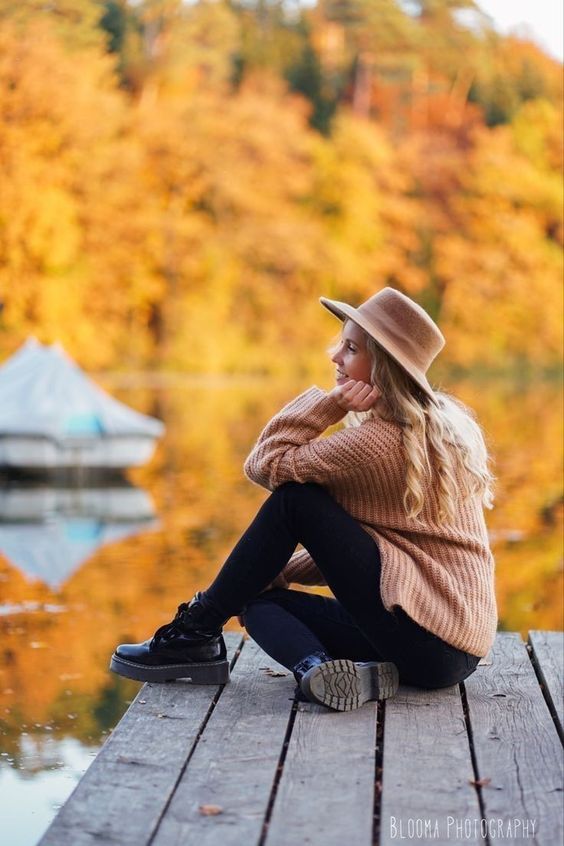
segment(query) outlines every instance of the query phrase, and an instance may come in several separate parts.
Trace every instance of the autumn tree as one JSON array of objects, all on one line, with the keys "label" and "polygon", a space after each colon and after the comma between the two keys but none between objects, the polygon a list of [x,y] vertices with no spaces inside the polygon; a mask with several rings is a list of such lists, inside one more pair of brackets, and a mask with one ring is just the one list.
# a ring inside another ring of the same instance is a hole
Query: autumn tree
[{"label": "autumn tree", "polygon": [[143,306],[154,294],[151,273],[138,265],[136,245],[149,237],[146,225],[147,205],[140,209],[136,191],[137,143],[128,133],[124,97],[118,93],[112,60],[94,48],[75,54],[67,53],[46,22],[39,21],[22,32],[10,24],[0,29],[0,288],[3,305],[1,321],[3,343],[13,344],[12,337],[24,338],[31,332],[46,341],[61,340],[86,363],[96,366],[119,361],[121,353],[142,340]]}]

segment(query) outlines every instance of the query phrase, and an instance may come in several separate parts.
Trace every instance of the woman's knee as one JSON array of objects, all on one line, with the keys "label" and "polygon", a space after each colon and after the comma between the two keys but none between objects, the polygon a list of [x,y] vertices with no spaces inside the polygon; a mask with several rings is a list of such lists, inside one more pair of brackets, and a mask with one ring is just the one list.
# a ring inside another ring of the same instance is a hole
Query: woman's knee
[{"label": "woman's knee", "polygon": [[299,482],[292,480],[280,484],[272,493],[281,496],[302,497],[309,496],[313,493],[322,493],[326,495],[329,494],[324,487],[318,483],[314,482]]},{"label": "woman's knee", "polygon": [[283,512],[296,526],[303,526],[304,522],[309,525],[315,525],[318,521],[319,513],[327,515],[332,498],[328,490],[316,482],[305,482],[287,481],[275,489],[271,495],[281,508]]},{"label": "woman's knee", "polygon": [[275,603],[277,599],[281,598],[287,593],[287,589],[281,588],[272,588],[263,592],[258,596],[248,601],[240,613],[240,615],[244,622],[245,627],[247,627],[247,620],[261,616]]}]

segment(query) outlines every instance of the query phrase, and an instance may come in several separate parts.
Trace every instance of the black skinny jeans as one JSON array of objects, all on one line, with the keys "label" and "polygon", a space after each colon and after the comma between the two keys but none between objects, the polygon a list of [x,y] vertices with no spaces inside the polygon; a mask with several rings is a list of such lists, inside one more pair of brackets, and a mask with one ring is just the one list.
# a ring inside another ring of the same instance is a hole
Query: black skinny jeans
[{"label": "black skinny jeans", "polygon": [[[463,680],[474,671],[480,659],[448,644],[416,623],[399,607],[392,614],[384,608],[379,591],[381,562],[378,546],[357,521],[321,486],[315,483],[287,482],[276,489],[263,503],[254,519],[235,546],[211,585],[203,593],[202,602],[224,619],[240,614],[250,635],[270,656],[289,669],[309,654],[322,649],[335,658],[347,658],[357,661],[386,660],[396,663],[402,683],[425,688],[447,687]],[[287,589],[265,589],[282,570],[299,542],[307,549],[336,598]]]}]

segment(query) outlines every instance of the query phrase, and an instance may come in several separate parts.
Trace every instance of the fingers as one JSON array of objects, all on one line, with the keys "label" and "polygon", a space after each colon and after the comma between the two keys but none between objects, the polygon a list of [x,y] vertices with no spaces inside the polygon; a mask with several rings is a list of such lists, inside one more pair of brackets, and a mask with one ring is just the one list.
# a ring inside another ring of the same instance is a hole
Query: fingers
[{"label": "fingers", "polygon": [[380,394],[378,388],[364,382],[355,380],[348,380],[342,387],[342,396],[349,410],[356,410],[361,411],[368,410],[375,402]]},{"label": "fingers", "polygon": [[378,398],[379,392],[375,388],[370,388],[366,394],[360,395],[354,401],[356,410],[363,411],[370,409],[374,404]]}]

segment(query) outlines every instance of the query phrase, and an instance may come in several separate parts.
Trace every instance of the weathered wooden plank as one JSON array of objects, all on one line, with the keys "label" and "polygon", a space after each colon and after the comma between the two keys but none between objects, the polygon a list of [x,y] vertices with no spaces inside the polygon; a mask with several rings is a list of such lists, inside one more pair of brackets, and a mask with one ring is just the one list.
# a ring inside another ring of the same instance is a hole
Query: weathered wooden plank
[{"label": "weathered wooden plank", "polygon": [[545,689],[544,693],[556,717],[561,738],[564,733],[564,632],[558,631],[546,631],[534,630],[529,632],[529,643],[532,650],[532,657],[537,667],[540,677]]},{"label": "weathered wooden plank", "polygon": [[471,784],[474,774],[459,685],[437,690],[425,690],[401,684],[396,696],[386,701],[384,729],[383,773],[380,819],[380,845],[385,846],[403,839],[419,843],[450,844],[463,840],[468,844],[483,843],[478,832],[457,838],[461,820],[481,818],[476,788]]},{"label": "weathered wooden plank", "polygon": [[317,846],[342,846],[348,842],[357,846],[372,846],[375,771],[375,747],[377,723],[377,704],[372,702],[355,711],[338,713],[314,704],[306,703],[299,704],[265,841],[266,846],[291,846],[307,843]]},{"label": "weathered wooden plank", "polygon": [[[119,846],[142,846],[148,842],[175,787],[183,766],[193,746],[201,726],[207,717],[214,698],[223,687],[223,693],[230,688],[231,683],[224,686],[201,686],[179,681],[165,684],[145,684],[41,840],[39,846],[87,846],[119,843]],[[238,633],[225,633],[229,659],[243,640]]]},{"label": "weathered wooden plank", "polygon": [[[175,846],[237,846],[259,842],[292,705],[293,676],[247,639],[235,665],[231,683],[222,688],[177,683],[144,686],[41,841],[41,846],[90,846],[96,844]],[[543,845],[563,842],[561,750],[556,729],[523,642],[517,634],[499,634],[490,655],[464,683],[479,778],[487,780],[480,789],[485,826],[491,838],[521,845],[524,839]],[[432,692],[402,686],[396,696],[386,702],[380,835],[381,846],[402,839],[423,843],[482,842],[481,811],[477,796],[459,686]],[[358,711],[339,714],[308,703],[298,706],[264,846],[371,844],[377,707],[370,702]],[[530,632],[531,649],[546,691],[562,721],[562,632]],[[237,633],[225,634],[231,658],[242,639]],[[200,814],[200,805],[219,805],[223,811],[215,817]],[[287,674],[283,677],[268,676],[266,666]]]},{"label": "weathered wooden plank", "polygon": [[485,818],[492,831],[491,839],[503,837],[504,844],[528,842],[540,844],[558,844],[564,842],[562,814],[563,782],[561,746],[555,726],[541,691],[522,639],[517,633],[498,633],[494,646],[492,664],[481,668],[464,682],[466,691],[474,750],[479,777],[488,780],[481,789]]},{"label": "weathered wooden plank", "polygon": [[[260,837],[291,711],[295,683],[292,674],[264,653],[254,641],[247,639],[232,676],[210,718],[159,826],[152,846],[238,846],[257,843]],[[202,805],[215,805],[221,807],[221,814],[206,816],[199,811]],[[283,677],[269,676],[265,667],[284,673]]]}]

